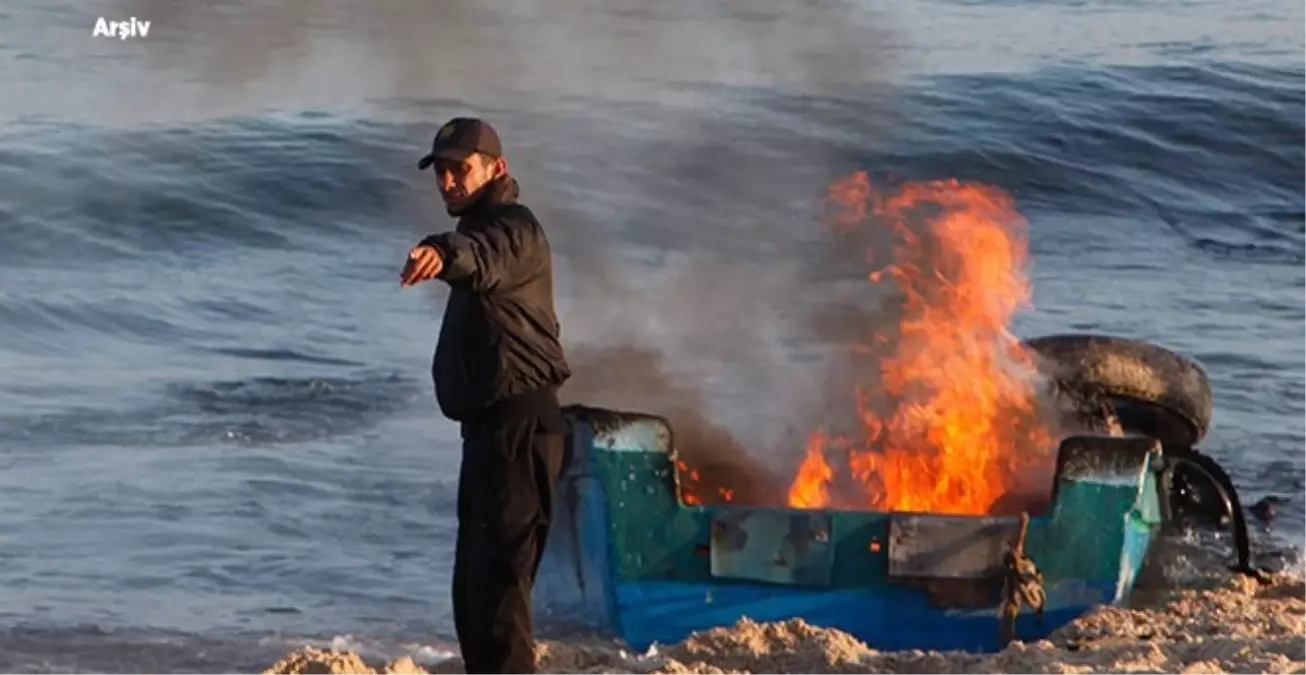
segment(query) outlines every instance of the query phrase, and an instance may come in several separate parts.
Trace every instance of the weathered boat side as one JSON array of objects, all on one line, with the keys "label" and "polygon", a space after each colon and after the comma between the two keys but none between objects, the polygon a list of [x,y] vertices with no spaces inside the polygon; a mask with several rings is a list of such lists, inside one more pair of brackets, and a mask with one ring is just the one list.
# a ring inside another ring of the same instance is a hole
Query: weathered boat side
[{"label": "weathered boat side", "polygon": [[[853,511],[685,505],[678,499],[671,427],[660,417],[571,406],[567,411],[572,423],[571,457],[559,491],[561,500],[535,594],[543,616],[563,616],[618,635],[636,650],[681,640],[694,631],[733,623],[743,616],[762,621],[801,617],[813,624],[837,627],[880,649],[961,649],[986,652],[1000,647],[996,607],[999,599],[1002,553],[1019,529],[1019,519]],[[1161,520],[1153,465],[1161,451],[1153,440],[1140,438],[1073,438],[1060,447],[1050,509],[1031,518],[1024,549],[1042,573],[1048,603],[1041,624],[1032,613],[1023,613],[1016,623],[1017,638],[1037,639],[1096,605],[1119,602],[1129,592]]]}]

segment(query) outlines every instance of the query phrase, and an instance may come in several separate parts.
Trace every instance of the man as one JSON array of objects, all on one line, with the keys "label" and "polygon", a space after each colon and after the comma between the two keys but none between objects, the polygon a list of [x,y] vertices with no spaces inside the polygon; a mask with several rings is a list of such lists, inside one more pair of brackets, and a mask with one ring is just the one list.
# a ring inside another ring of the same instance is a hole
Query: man
[{"label": "man", "polygon": [[509,172],[497,133],[486,121],[457,117],[440,128],[427,155],[418,162],[419,171],[432,167],[449,215],[459,218],[455,230],[427,237],[411,250],[401,276],[404,288],[434,278],[448,283],[450,290],[432,366],[436,397],[443,415],[460,423],[463,442],[457,511],[459,522],[453,578],[453,605],[456,629],[467,673],[533,673],[535,668],[531,592],[553,512],[553,488],[562,468],[564,423],[556,390],[571,376],[559,339],[559,325],[554,309],[551,249],[542,228],[531,211],[517,201],[519,186]]}]

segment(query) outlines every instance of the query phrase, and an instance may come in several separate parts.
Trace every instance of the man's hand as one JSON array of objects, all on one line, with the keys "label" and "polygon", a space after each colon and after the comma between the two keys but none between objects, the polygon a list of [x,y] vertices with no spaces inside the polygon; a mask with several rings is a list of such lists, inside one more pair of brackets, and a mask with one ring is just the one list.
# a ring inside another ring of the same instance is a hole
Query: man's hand
[{"label": "man's hand", "polygon": [[443,270],[443,261],[438,250],[434,246],[418,245],[410,251],[406,264],[401,274],[401,286],[408,287],[434,278]]}]

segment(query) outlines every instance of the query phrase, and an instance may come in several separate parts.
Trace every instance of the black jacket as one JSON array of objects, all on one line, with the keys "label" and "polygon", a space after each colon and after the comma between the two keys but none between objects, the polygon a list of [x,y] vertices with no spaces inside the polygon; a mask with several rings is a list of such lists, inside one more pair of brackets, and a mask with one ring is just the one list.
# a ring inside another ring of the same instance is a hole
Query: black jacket
[{"label": "black jacket", "polygon": [[436,397],[444,416],[464,423],[515,408],[552,404],[556,408],[556,389],[571,376],[560,342],[560,326],[554,310],[552,253],[543,229],[531,211],[516,201],[519,191],[516,180],[507,175],[486,186],[480,199],[464,209],[454,231],[426,237],[421,243],[437,247],[445,263],[439,277],[451,286],[432,366]]}]

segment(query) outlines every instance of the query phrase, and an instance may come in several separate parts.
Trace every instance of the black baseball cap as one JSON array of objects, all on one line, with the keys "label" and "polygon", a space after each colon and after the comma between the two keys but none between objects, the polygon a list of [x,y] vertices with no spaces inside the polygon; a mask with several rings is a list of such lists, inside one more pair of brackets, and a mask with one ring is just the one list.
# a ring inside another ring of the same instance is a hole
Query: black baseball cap
[{"label": "black baseball cap", "polygon": [[499,136],[490,124],[480,119],[463,117],[457,117],[449,121],[440,128],[433,140],[431,152],[419,160],[418,166],[419,170],[424,170],[431,166],[438,158],[461,160],[474,153],[479,152],[497,159],[503,155]]}]

